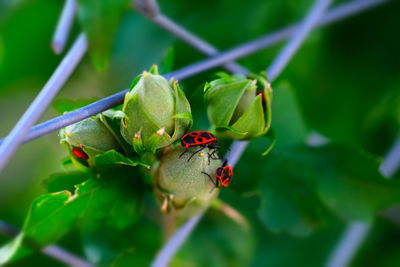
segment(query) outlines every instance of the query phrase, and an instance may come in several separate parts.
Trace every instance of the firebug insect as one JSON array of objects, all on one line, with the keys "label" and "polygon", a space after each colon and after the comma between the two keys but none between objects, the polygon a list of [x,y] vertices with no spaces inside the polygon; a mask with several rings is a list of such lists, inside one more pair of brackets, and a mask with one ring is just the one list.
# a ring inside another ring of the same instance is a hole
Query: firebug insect
[{"label": "firebug insect", "polygon": [[208,156],[212,158],[215,152],[219,147],[215,145],[218,139],[212,134],[210,132],[206,131],[196,131],[188,133],[187,133],[181,137],[181,146],[187,149],[179,156],[182,157],[187,151],[188,153],[188,148],[196,146],[200,146],[201,148],[193,153],[189,158],[188,161],[196,154],[206,148],[213,149],[214,151]]},{"label": "firebug insect", "polygon": [[78,147],[74,147],[71,152],[72,152],[72,154],[76,157],[80,159],[88,160],[89,157],[88,156],[82,149]]},{"label": "firebug insect", "polygon": [[228,187],[230,184],[233,174],[233,170],[231,166],[227,165],[227,160],[225,160],[222,166],[218,167],[216,170],[216,178],[217,178],[214,183],[213,179],[208,173],[202,172],[207,175],[215,186],[216,187],[220,187],[220,186],[224,187]]}]

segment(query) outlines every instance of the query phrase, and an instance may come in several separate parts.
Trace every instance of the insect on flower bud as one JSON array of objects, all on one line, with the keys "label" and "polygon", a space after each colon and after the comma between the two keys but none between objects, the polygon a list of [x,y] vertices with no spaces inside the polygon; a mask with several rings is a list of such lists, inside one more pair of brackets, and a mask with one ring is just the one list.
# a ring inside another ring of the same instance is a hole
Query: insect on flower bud
[{"label": "insect on flower bud", "polygon": [[114,137],[108,129],[101,121],[98,117],[91,117],[66,127],[60,131],[60,142],[65,145],[71,154],[73,159],[75,158],[78,165],[93,166],[95,156],[111,149],[122,150]]},{"label": "insect on flower bud", "polygon": [[215,177],[216,170],[221,164],[220,160],[209,160],[209,155],[213,151],[207,148],[203,151],[194,155],[189,161],[189,159],[197,148],[189,148],[189,153],[184,153],[187,148],[177,147],[165,153],[161,159],[155,171],[154,178],[154,183],[155,193],[163,212],[171,212],[184,217],[193,215],[205,209],[218,194],[219,190],[215,185]]}]

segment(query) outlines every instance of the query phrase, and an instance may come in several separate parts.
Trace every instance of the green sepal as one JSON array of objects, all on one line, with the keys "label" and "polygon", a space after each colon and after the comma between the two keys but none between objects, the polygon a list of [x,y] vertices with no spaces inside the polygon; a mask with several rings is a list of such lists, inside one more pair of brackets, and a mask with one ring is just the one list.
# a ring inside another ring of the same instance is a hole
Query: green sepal
[{"label": "green sepal", "polygon": [[147,141],[146,148],[149,152],[155,153],[157,149],[157,148],[161,141],[163,136],[164,135],[166,134],[164,130],[163,133],[161,135],[157,133],[157,132],[153,134],[149,137]]},{"label": "green sepal", "polygon": [[222,135],[224,135],[224,132],[228,132],[230,131],[238,135],[244,136],[249,133],[247,132],[243,132],[235,128],[228,126],[220,126],[222,127],[218,127],[214,130],[217,132]]},{"label": "green sepal", "polygon": [[175,123],[174,132],[171,138],[172,142],[173,142],[180,138],[187,130],[191,128],[193,121],[190,104],[181,88],[179,86],[178,81],[171,79],[170,82],[171,86],[172,86],[175,97],[175,113],[174,117]]},{"label": "green sepal", "polygon": [[115,111],[112,117],[114,119],[118,119],[127,118],[127,116],[123,111],[119,110],[117,111]]},{"label": "green sepal", "polygon": [[188,120],[192,123],[193,122],[193,118],[191,113],[189,112],[183,112],[185,113],[180,113],[173,116],[173,118],[178,119],[184,119]]},{"label": "green sepal", "polygon": [[154,75],[160,75],[158,70],[158,66],[155,64],[154,64],[150,67],[149,72],[150,73]]},{"label": "green sepal", "polygon": [[261,95],[258,95],[255,99],[250,107],[246,111],[232,126],[234,128],[239,130],[243,132],[243,129],[246,129],[248,133],[244,138],[240,136],[234,136],[235,139],[241,139],[241,138],[245,139],[249,137],[254,137],[262,134],[264,130],[264,113],[263,111]]},{"label": "green sepal", "polygon": [[121,127],[121,116],[126,117],[126,115],[121,111],[116,111],[108,110],[102,113],[101,113],[99,117],[101,121],[108,129],[120,146],[125,153],[127,155],[131,155],[132,151],[131,147],[122,136],[120,131]]},{"label": "green sepal", "polygon": [[274,147],[276,143],[276,137],[275,132],[272,128],[270,129],[269,130],[265,136],[266,137],[270,139],[271,139],[271,143],[265,151],[260,155],[265,156],[274,148]]},{"label": "green sepal", "polygon": [[141,133],[139,132],[133,137],[132,141],[132,145],[134,150],[139,154],[145,151],[144,144],[143,146],[143,141],[141,137]]},{"label": "green sepal", "polygon": [[236,107],[238,104],[244,92],[248,86],[251,86],[251,81],[242,81],[240,82],[235,82],[235,83],[216,85],[215,87],[212,83],[213,88],[208,90],[205,95],[205,99],[207,103],[207,112],[210,119],[215,125],[229,125]]},{"label": "green sepal", "polygon": [[136,76],[131,83],[130,88],[129,86],[129,91],[131,91],[137,84],[141,78],[142,76],[142,74],[140,74]]}]

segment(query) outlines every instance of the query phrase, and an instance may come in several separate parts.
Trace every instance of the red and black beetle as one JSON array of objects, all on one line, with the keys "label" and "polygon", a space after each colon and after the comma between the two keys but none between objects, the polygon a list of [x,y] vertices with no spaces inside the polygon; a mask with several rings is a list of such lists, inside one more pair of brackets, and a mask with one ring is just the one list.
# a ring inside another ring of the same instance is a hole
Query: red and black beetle
[{"label": "red and black beetle", "polygon": [[225,160],[222,166],[218,167],[216,170],[216,179],[214,183],[213,179],[208,173],[202,172],[207,175],[215,186],[216,187],[220,187],[220,186],[224,187],[228,187],[229,186],[233,175],[233,171],[232,167],[227,164],[227,160]]},{"label": "red and black beetle", "polygon": [[182,147],[189,148],[189,147],[198,146],[204,146],[206,147],[212,145],[217,142],[217,138],[214,135],[207,131],[193,131],[182,136],[181,141]]},{"label": "red and black beetle", "polygon": [[214,135],[207,131],[193,131],[182,136],[181,141],[182,148],[183,147],[187,149],[179,156],[183,156],[187,151],[188,153],[188,148],[196,146],[200,146],[201,148],[193,153],[189,158],[188,161],[196,154],[206,148],[213,149],[214,151],[208,156],[212,158],[215,152],[219,147],[214,144],[219,140],[214,136]]}]

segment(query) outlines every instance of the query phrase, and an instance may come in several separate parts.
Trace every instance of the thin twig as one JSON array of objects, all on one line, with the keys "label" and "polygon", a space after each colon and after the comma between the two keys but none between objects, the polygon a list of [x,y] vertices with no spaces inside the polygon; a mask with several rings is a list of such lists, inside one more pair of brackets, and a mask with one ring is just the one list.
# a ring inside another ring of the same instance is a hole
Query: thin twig
[{"label": "thin twig", "polygon": [[[288,42],[280,52],[272,64],[268,71],[273,71],[272,79],[278,76],[283,69],[304,41],[307,36],[315,25],[318,20],[324,13],[332,0],[316,0],[316,2],[307,14],[300,26],[299,29]],[[154,267],[162,267],[167,266],[175,254],[183,243],[189,236],[200,220],[204,213],[203,213],[187,220],[183,226],[178,230],[161,250],[155,259],[152,265]],[[232,145],[228,156],[228,160],[233,168],[234,167],[249,142],[235,141]]]},{"label": "thin twig", "polygon": [[[255,40],[236,47],[216,56],[190,65],[172,73],[171,76],[176,77],[182,77],[180,76],[190,77],[200,72],[207,70],[238,58],[243,57],[255,51],[257,51],[266,47],[277,43],[291,36],[293,32],[298,31],[299,24],[293,25]],[[336,8],[329,12],[320,19],[317,26],[321,26],[346,17],[351,14],[355,14],[365,9],[390,1],[388,0],[357,0],[341,5],[340,7]]]},{"label": "thin twig", "polygon": [[82,58],[87,48],[87,42],[84,34],[80,34],[74,44],[43,88],[22,116],[9,134],[0,145],[0,168],[0,172],[2,171],[26,136],[29,130],[36,122],[47,108],[48,106],[69,77]]},{"label": "thin twig", "polygon": [[[219,51],[214,47],[191,32],[182,27],[172,20],[161,13],[157,13],[157,15],[152,16],[148,14],[147,10],[143,8],[141,1],[136,0],[134,3],[136,10],[149,18],[153,22],[179,38],[206,55],[213,56],[219,54]],[[247,74],[248,72],[246,68],[237,63],[233,62],[228,62],[223,65],[227,70],[232,72],[237,73]]]},{"label": "thin twig", "polygon": [[354,257],[355,254],[365,239],[372,225],[366,223],[356,222],[352,223],[348,224],[341,237],[331,256],[328,260],[326,266],[329,267],[344,267],[348,266],[350,262]]},{"label": "thin twig", "polygon": [[[24,143],[28,142],[72,124],[99,113],[112,107],[114,107],[122,103],[125,94],[128,90],[124,90],[86,106],[63,115],[59,116],[33,127],[26,136],[23,141]],[[273,45],[287,38],[296,30],[296,26],[291,26],[284,29],[265,36],[260,39],[243,44],[241,47],[248,47],[244,49],[246,53],[242,52],[232,55],[232,50],[221,53],[220,56],[208,59],[214,63],[210,67],[214,67],[224,63],[244,56],[248,54]],[[381,4],[388,2],[390,0],[357,0],[349,3],[343,4],[327,12],[325,16],[319,21],[319,26],[328,24],[361,12]],[[175,75],[173,73],[165,76],[169,79],[172,75],[178,79],[187,78],[203,70],[203,67],[194,71],[190,70],[187,72],[183,72],[182,69],[178,71],[179,73]],[[219,61],[215,61],[215,58],[220,58]],[[242,50],[237,47],[235,51]],[[0,144],[5,141],[0,139]],[[193,66],[199,63],[197,63],[190,65]]]},{"label": "thin twig", "polygon": [[[93,265],[81,258],[69,252],[62,248],[55,245],[51,245],[42,249],[42,253],[69,266],[80,267],[88,267]],[[3,221],[0,221],[0,234],[2,234],[10,237],[14,237],[20,233],[19,229]]]},{"label": "thin twig", "polygon": [[195,216],[194,216],[184,223],[174,234],[164,246],[162,250],[157,254],[156,258],[151,265],[153,267],[162,267],[167,266],[175,252],[178,250],[190,234],[202,217],[203,213],[201,213]]},{"label": "thin twig", "polygon": [[52,45],[53,50],[56,54],[60,54],[64,49],[72,25],[76,14],[76,9],[77,11],[75,0],[66,0],[57,26],[52,40]]},{"label": "thin twig", "polygon": [[138,11],[139,10],[142,13],[151,18],[152,18],[160,14],[159,9],[159,7],[156,0],[136,0],[135,2],[134,0],[134,5]]},{"label": "thin twig", "polygon": [[385,177],[390,178],[394,176],[394,175],[398,170],[400,166],[400,137],[398,137],[394,145],[389,151],[380,166],[380,171]]}]

